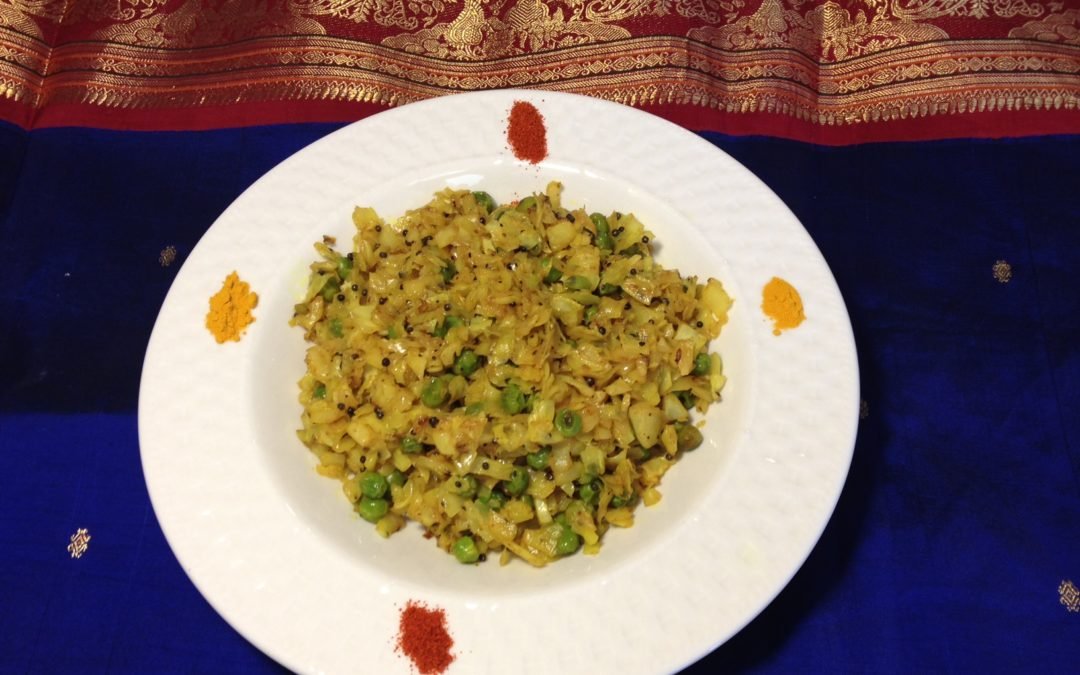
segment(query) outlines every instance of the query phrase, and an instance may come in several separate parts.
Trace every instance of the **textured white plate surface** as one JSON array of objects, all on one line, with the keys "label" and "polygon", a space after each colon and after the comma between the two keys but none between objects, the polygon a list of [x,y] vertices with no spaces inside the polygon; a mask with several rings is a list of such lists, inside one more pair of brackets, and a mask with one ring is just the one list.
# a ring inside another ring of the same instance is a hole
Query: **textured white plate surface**
[{"label": "textured white plate surface", "polygon": [[[195,585],[225,619],[260,649],[295,671],[410,673],[413,664],[393,649],[401,609],[411,599],[444,609],[455,644],[451,673],[658,673],[678,671],[731,637],[775,597],[807,557],[832,513],[850,465],[858,416],[858,374],[853,338],[844,303],[829,269],[807,233],[777,197],[745,168],[704,140],[674,125],[631,108],[573,95],[520,91],[497,91],[440,98],[384,112],[331,134],[288,159],[249,188],[212,226],[186,260],[164,302],[148,346],[140,390],[139,429],[143,468],[155,511],[175,555]],[[736,302],[718,344],[729,380],[722,400],[707,416],[706,443],[665,475],[660,504],[639,510],[635,528],[609,531],[600,556],[577,555],[538,571],[523,563],[462,566],[421,537],[416,525],[385,541],[353,513],[336,482],[314,473],[314,458],[294,437],[300,414],[296,384],[304,369],[302,332],[286,325],[304,286],[313,243],[326,233],[350,242],[352,206],[372,205],[387,219],[427,202],[433,192],[447,185],[485,189],[502,202],[542,189],[553,178],[565,183],[564,204],[636,213],[657,236],[660,262],[689,274],[718,277]],[[260,296],[255,320],[239,343],[217,344],[203,325],[210,298],[234,269]],[[506,117],[514,100],[531,100],[547,119],[549,158],[538,166],[516,161],[505,140]],[[808,320],[778,337],[760,308],[762,288],[774,276],[784,277],[801,292]]]}]

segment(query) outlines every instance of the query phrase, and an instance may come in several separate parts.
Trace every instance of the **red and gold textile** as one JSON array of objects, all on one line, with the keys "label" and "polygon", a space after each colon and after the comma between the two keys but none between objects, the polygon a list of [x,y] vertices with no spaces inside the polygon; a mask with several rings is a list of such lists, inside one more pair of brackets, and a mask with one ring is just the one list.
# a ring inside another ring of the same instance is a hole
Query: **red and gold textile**
[{"label": "red and gold textile", "polygon": [[0,117],[27,128],[68,125],[139,129],[192,129],[294,121],[344,121],[384,108],[438,95],[489,88],[528,87],[589,94],[644,108],[695,129],[773,135],[825,143],[953,137],[1015,136],[1080,131],[1080,2],[1073,0],[431,0],[0,0]]}]

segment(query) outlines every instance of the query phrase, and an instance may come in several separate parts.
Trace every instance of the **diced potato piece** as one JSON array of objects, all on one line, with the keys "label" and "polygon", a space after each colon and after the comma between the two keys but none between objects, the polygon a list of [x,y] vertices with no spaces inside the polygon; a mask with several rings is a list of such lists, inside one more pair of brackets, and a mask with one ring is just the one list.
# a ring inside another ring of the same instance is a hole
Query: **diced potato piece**
[{"label": "diced potato piece", "polygon": [[573,240],[576,234],[576,229],[574,225],[568,221],[563,220],[546,229],[546,234],[549,246],[555,251],[559,251],[566,248]]},{"label": "diced potato piece", "polygon": [[721,283],[714,279],[708,279],[702,291],[701,302],[705,309],[702,318],[713,337],[718,333],[720,328],[726,323],[728,312],[733,305],[733,301],[724,289]]},{"label": "diced potato piece", "polygon": [[664,415],[657,407],[644,403],[632,404],[629,410],[629,417],[635,436],[640,444],[646,449],[650,448],[659,441],[664,422]]},{"label": "diced potato piece", "polygon": [[654,487],[652,487],[645,490],[642,496],[643,503],[648,507],[654,505],[660,501],[662,497],[661,493]]}]

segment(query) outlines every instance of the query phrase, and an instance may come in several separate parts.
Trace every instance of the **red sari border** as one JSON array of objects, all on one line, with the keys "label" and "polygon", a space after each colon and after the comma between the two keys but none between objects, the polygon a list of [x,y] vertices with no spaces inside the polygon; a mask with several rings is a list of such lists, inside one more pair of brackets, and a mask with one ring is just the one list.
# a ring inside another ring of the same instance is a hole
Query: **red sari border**
[{"label": "red sari border", "polygon": [[[345,7],[381,6],[382,0],[271,3],[253,14],[247,0],[218,4],[193,0],[142,0],[142,13],[101,14],[106,3],[88,2],[81,14],[41,15],[42,1],[0,0],[0,118],[26,128],[78,126],[141,130],[187,130],[298,122],[346,122],[413,101],[460,92],[516,87],[580,93],[636,106],[698,131],[774,136],[831,145],[881,141],[968,137],[987,138],[1080,132],[1080,9],[1027,0],[910,0],[881,7],[871,16],[860,1],[809,0],[709,0],[703,6],[729,7],[727,15],[697,16],[679,0],[665,18],[644,22],[644,10],[672,4],[599,0],[590,8],[621,7],[622,13],[564,14],[551,11],[566,0],[529,0],[490,11],[466,0],[474,14],[447,7],[418,29],[417,22],[349,18]],[[520,26],[522,7],[547,13],[543,32]]]},{"label": "red sari border", "polygon": [[[691,105],[644,105],[639,108],[689,129],[738,136],[766,136],[831,146],[879,142],[936,140],[965,138],[994,139],[1080,133],[1080,124],[1075,110],[1009,110],[920,117],[904,117],[877,124],[829,126],[776,113],[726,113]],[[279,102],[269,102],[193,108],[117,109],[58,103],[39,115],[33,128],[83,127],[137,131],[201,131],[252,126],[301,123],[346,123],[356,121],[390,108],[385,104],[345,102],[311,102],[298,111]],[[0,100],[0,119],[12,120],[33,114],[30,109]]]}]

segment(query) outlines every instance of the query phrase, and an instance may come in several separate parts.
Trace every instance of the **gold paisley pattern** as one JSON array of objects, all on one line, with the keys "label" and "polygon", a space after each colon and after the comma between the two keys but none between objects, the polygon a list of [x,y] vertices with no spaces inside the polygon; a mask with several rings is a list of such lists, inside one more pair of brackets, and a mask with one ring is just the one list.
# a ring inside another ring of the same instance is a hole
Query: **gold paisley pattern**
[{"label": "gold paisley pattern", "polygon": [[[1009,18],[1017,16],[1034,17],[1040,16],[1048,10],[1043,3],[1024,0],[891,0],[888,6],[893,17],[908,20],[928,20],[943,17],[970,17],[976,19],[982,19],[990,17]],[[1061,3],[1048,3],[1054,5]]]},{"label": "gold paisley pattern", "polygon": [[1048,42],[1058,42],[1064,44],[1080,46],[1080,10],[1073,9],[1061,13],[1048,16],[1044,19],[1028,22],[1021,27],[1012,29],[1009,33],[1009,38],[1030,39]]},{"label": "gold paisley pattern", "polygon": [[65,18],[72,21],[107,21],[120,22],[146,18],[158,12],[167,4],[170,0],[80,0],[68,3]]},{"label": "gold paisley pattern", "polygon": [[853,20],[850,12],[835,2],[829,1],[802,14],[794,10],[785,8],[779,0],[764,0],[756,12],[719,28],[708,26],[690,30],[689,37],[722,49],[735,50],[754,50],[766,48],[791,48],[830,63],[899,46],[947,38],[946,32],[934,26],[876,16],[870,20],[864,11],[859,10]]},{"label": "gold paisley pattern", "polygon": [[674,9],[679,16],[690,19],[698,19],[710,23],[717,23],[723,21],[733,21],[738,15],[738,11],[745,6],[744,0],[676,0]]},{"label": "gold paisley pattern", "polygon": [[208,2],[204,0],[188,0],[177,8],[168,12],[149,12],[135,20],[116,23],[93,33],[94,38],[109,42],[150,47],[191,48],[232,43],[259,37],[287,34],[326,34],[320,22],[297,15],[290,4],[269,2],[264,5],[247,2]]},{"label": "gold paisley pattern", "polygon": [[56,23],[63,16],[65,1],[61,0],[0,0],[0,27],[10,28],[21,34],[41,39],[45,37],[43,26]]},{"label": "gold paisley pattern", "polygon": [[[222,44],[263,36],[296,35],[322,35],[328,33],[320,20],[340,20],[362,25],[371,23],[383,27],[413,30],[422,25],[431,25],[445,8],[459,0],[430,0],[423,2],[408,0],[296,0],[274,1],[230,0],[226,2],[203,0],[186,0],[176,9],[166,12],[156,11],[169,0],[118,0],[123,5],[141,5],[146,8],[137,15],[127,8],[121,17],[115,12],[109,16],[125,21],[95,32],[94,38],[146,46],[165,46],[186,48]],[[106,2],[96,0],[88,4],[93,8],[96,4],[94,16],[101,17],[101,9],[117,5],[117,0]]]},{"label": "gold paisley pattern", "polygon": [[753,14],[742,17],[729,24],[721,26],[704,26],[688,31],[688,37],[722,49],[735,50],[746,50],[791,47],[808,54],[817,54],[818,37],[813,32],[809,21],[798,12],[787,8],[778,0],[764,0]]},{"label": "gold paisley pattern", "polygon": [[502,17],[486,13],[483,0],[464,0],[462,11],[451,21],[437,24],[414,33],[396,35],[382,40],[383,45],[409,53],[463,60],[474,60],[498,58],[597,42],[603,42],[630,37],[630,32],[623,28],[606,23],[602,20],[577,18],[583,14],[588,14],[589,6],[568,16],[561,7],[553,10],[543,0],[525,0],[515,3]]},{"label": "gold paisley pattern", "polygon": [[364,23],[372,21],[381,26],[397,27],[406,30],[415,30],[419,25],[430,26],[449,4],[454,4],[459,0],[429,0],[425,2],[418,2],[402,0],[290,0],[289,7],[294,15],[299,16],[339,18],[356,23]]}]

